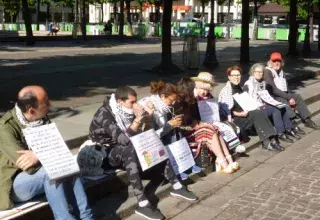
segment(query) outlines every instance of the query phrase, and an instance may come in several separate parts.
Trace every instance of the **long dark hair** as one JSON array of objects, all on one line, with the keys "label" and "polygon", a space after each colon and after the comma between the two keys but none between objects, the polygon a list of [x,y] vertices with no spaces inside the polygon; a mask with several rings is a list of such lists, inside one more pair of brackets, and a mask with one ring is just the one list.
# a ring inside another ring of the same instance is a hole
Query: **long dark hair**
[{"label": "long dark hair", "polygon": [[192,104],[196,102],[194,95],[195,82],[191,80],[191,79],[187,77],[184,77],[180,79],[177,84],[177,89],[180,100],[189,104]]}]

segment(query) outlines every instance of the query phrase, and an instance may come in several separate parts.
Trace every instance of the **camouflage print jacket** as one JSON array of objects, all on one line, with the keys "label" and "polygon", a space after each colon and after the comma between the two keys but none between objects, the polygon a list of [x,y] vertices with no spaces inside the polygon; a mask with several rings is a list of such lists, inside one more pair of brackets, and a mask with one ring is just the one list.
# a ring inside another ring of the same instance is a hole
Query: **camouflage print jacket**
[{"label": "camouflage print jacket", "polygon": [[104,101],[103,105],[98,109],[94,116],[89,129],[89,136],[92,141],[104,145],[121,145],[126,146],[130,144],[130,140],[125,134],[118,126],[116,122],[114,114],[113,114],[107,98]]}]

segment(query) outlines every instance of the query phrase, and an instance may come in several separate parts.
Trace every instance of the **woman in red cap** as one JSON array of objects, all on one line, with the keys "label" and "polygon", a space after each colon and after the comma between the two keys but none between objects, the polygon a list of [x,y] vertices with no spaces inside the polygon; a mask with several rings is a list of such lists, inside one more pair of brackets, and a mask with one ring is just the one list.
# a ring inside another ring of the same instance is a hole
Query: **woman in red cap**
[{"label": "woman in red cap", "polygon": [[[307,106],[299,94],[292,93],[289,89],[287,85],[286,74],[282,68],[284,64],[282,56],[279,52],[272,53],[268,62],[267,66],[264,71],[264,79],[267,84],[267,88],[270,94],[278,101],[289,105],[291,108],[288,108],[290,112],[290,116],[293,120],[296,117],[295,110],[298,112],[303,121],[306,126],[315,129],[319,130],[320,126],[316,125],[310,118],[311,114],[307,107]],[[295,124],[294,130],[299,134],[304,134],[306,133],[302,130]],[[290,110],[292,107],[293,111]]]}]

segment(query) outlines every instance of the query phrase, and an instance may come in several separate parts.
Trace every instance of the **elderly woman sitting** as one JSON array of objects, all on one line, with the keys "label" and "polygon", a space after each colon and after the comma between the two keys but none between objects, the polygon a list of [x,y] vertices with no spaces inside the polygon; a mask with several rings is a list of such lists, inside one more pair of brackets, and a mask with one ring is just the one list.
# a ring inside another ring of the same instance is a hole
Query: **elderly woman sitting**
[{"label": "elderly woman sitting", "polygon": [[[289,116],[289,112],[286,109],[286,105],[284,105],[277,107],[270,104],[271,103],[275,104],[279,103],[271,97],[266,89],[266,83],[263,79],[263,75],[264,65],[259,63],[252,65],[249,73],[250,77],[244,84],[243,90],[248,92],[251,97],[261,105],[260,109],[264,112],[267,116],[272,117],[278,137],[280,140],[292,143],[295,141],[288,136],[290,136],[296,139],[300,139],[300,137],[295,131]],[[264,98],[263,91],[268,96]],[[270,103],[266,102],[269,101]]]},{"label": "elderly woman sitting", "polygon": [[242,108],[233,97],[234,94],[239,94],[244,93],[240,85],[242,70],[239,66],[232,66],[227,69],[228,81],[225,86],[221,91],[219,95],[219,104],[226,114],[229,120],[232,116],[234,121],[243,131],[250,130],[254,126],[259,138],[262,143],[262,147],[268,150],[275,151],[275,150],[280,151],[285,150],[277,142],[275,138],[276,134],[275,130],[269,119],[261,110],[245,111]]}]

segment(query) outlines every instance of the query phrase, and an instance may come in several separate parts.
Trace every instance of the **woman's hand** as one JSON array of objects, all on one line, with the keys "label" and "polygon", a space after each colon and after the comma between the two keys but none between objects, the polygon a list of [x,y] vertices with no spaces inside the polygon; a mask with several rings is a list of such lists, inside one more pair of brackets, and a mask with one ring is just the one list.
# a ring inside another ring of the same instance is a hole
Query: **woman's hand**
[{"label": "woman's hand", "polygon": [[180,127],[182,125],[183,121],[183,120],[182,116],[176,116],[168,122],[172,127]]}]

